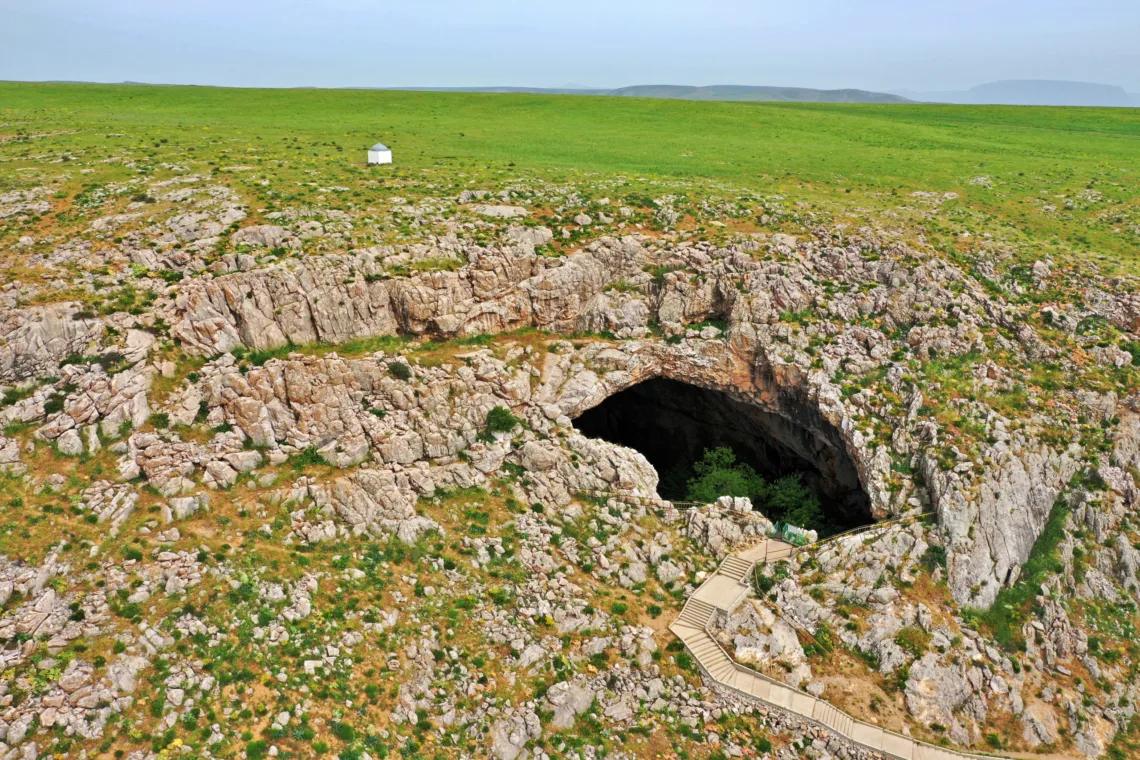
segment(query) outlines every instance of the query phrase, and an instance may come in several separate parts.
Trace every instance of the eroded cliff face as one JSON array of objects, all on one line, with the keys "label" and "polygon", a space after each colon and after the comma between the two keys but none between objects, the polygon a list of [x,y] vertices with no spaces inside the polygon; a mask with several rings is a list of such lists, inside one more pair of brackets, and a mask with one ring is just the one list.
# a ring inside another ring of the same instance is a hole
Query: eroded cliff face
[{"label": "eroded cliff face", "polygon": [[[327,256],[311,262],[289,262],[267,269],[190,282],[182,288],[172,314],[172,333],[188,350],[209,356],[240,346],[263,350],[292,342],[299,345],[316,342],[338,344],[355,338],[399,334],[446,336],[502,332],[526,326],[569,332],[599,324],[608,329],[612,321],[624,317],[601,293],[623,277],[642,275],[646,252],[635,239],[605,239],[576,254],[560,259],[540,257],[529,242],[502,248],[465,247],[460,253],[468,264],[458,271],[428,272],[408,278],[387,278],[383,257],[363,251],[350,256]],[[643,329],[649,316],[648,311],[624,316]]]},{"label": "eroded cliff face", "polygon": [[[155,306],[174,340],[190,353],[211,357],[239,348],[261,350],[389,335],[466,336],[534,327],[558,333],[593,333],[590,361],[555,353],[543,365],[536,401],[572,418],[643,381],[656,377],[729,393],[732,400],[711,412],[725,422],[762,430],[767,459],[797,457],[813,463],[844,511],[867,511],[876,519],[922,510],[935,510],[951,550],[950,583],[958,602],[984,606],[1017,575],[1062,487],[1093,453],[1051,430],[1046,442],[1040,431],[1073,418],[1030,406],[1016,421],[992,405],[1018,384],[1006,369],[971,358],[996,350],[1029,365],[1056,360],[1059,351],[1039,335],[1022,306],[1008,304],[947,262],[894,242],[826,233],[801,243],[785,238],[718,248],[705,244],[662,245],[646,237],[602,238],[565,257],[544,257],[525,238],[501,247],[454,243],[437,253],[467,262],[457,270],[388,277],[381,251],[284,260],[267,268],[185,280]],[[200,402],[224,402],[246,434],[262,446],[277,439],[275,429],[290,430],[293,447],[335,445],[338,465],[363,461],[371,423],[350,416],[315,438],[305,437],[306,423],[286,397],[254,407],[249,399],[264,396],[235,375],[212,386],[187,388],[172,416],[188,416]],[[75,317],[64,306],[49,310],[8,311],[10,330],[0,361],[12,379],[55,371],[67,354],[128,350],[122,337],[100,340],[108,320]],[[972,419],[981,436],[964,443],[929,409],[942,390],[922,383],[923,362],[971,363],[976,396],[953,399],[957,419]],[[345,414],[351,393],[338,381],[319,385],[322,425]],[[440,449],[423,449],[422,457],[454,456],[474,442],[471,430]],[[1052,402],[1078,412],[1097,400],[1061,393]],[[143,335],[125,315],[115,322],[117,335]],[[295,389],[300,381],[289,374],[266,387]],[[1093,348],[1093,361],[1120,362],[1118,355]],[[53,420],[51,432],[69,426]]]}]

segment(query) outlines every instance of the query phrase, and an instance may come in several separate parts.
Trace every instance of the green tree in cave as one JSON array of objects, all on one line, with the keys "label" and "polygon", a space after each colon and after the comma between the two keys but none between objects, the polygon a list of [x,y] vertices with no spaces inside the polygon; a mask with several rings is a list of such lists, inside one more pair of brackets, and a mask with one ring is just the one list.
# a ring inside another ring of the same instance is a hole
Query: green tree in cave
[{"label": "green tree in cave", "polygon": [[781,521],[825,534],[832,532],[832,527],[824,515],[819,501],[803,483],[800,474],[787,475],[770,483],[746,463],[737,461],[734,451],[726,446],[705,450],[703,457],[693,465],[693,476],[687,482],[687,498],[692,501],[709,503],[721,496],[748,497],[757,508],[773,521]]}]

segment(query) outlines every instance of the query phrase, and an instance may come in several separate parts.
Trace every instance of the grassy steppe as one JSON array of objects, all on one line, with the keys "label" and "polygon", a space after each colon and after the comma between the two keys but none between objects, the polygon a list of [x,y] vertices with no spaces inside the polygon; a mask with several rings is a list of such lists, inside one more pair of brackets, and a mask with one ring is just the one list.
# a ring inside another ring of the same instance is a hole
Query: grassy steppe
[{"label": "grassy steppe", "polygon": [[[862,215],[904,206],[914,190],[959,194],[930,234],[957,238],[963,232],[991,232],[1004,240],[1048,247],[1053,255],[1075,251],[1134,267],[1140,247],[1140,109],[1043,108],[711,102],[561,96],[325,90],[270,90],[0,83],[0,134],[65,132],[33,143],[29,154],[81,148],[94,142],[128,148],[164,137],[163,156],[193,147],[199,160],[218,148],[251,151],[321,173],[317,181],[350,180],[367,146],[379,138],[392,147],[402,170],[443,169],[621,173],[643,178],[722,183],[749,190],[784,193],[832,211]],[[0,189],[16,186],[13,173],[2,171]],[[9,145],[4,161],[20,161]]]}]

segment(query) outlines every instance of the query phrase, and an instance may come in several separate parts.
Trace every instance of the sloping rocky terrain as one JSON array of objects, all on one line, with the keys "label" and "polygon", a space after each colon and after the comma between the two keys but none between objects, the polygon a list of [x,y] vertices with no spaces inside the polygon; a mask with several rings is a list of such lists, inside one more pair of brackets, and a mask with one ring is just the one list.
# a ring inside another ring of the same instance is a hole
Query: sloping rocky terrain
[{"label": "sloping rocky terrain", "polygon": [[[1102,278],[1091,265],[1037,259],[992,240],[964,252],[932,247],[910,222],[853,228],[775,197],[661,188],[651,197],[626,192],[618,179],[556,185],[535,176],[443,192],[434,176],[406,177],[370,198],[324,186],[310,203],[252,195],[273,178],[251,167],[166,166],[104,183],[93,160],[44,167],[27,186],[0,194],[3,284],[0,342],[2,496],[0,736],[4,758],[193,756],[492,757],[863,757],[867,753],[785,713],[712,689],[665,628],[706,571],[751,534],[727,513],[659,509],[657,472],[641,452],[579,433],[574,419],[646,381],[663,378],[698,389],[696,415],[728,420],[816,476],[823,494],[858,491],[844,524],[900,521],[812,548],[757,574],[755,592],[715,632],[734,656],[867,720],[938,743],[981,751],[1043,750],[1053,756],[1128,756],[1138,694],[1136,632],[1140,534],[1134,516],[1140,461],[1140,307],[1132,281]],[[909,200],[917,217],[937,215],[943,198],[923,193]],[[61,189],[79,171],[87,184],[75,195]]]}]

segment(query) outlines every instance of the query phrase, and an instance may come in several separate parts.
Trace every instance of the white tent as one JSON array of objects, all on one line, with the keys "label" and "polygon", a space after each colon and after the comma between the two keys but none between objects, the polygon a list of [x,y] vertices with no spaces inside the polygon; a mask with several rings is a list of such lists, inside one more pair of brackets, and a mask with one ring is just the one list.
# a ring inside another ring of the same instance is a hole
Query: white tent
[{"label": "white tent", "polygon": [[382,143],[378,143],[368,150],[368,164],[389,164],[393,162],[392,151]]}]

